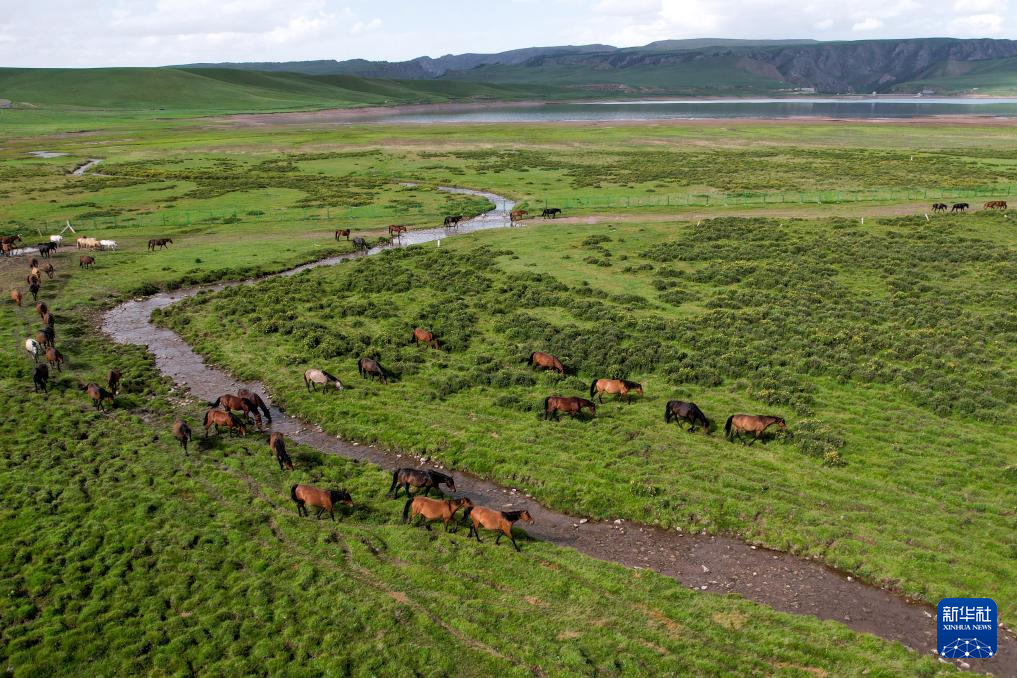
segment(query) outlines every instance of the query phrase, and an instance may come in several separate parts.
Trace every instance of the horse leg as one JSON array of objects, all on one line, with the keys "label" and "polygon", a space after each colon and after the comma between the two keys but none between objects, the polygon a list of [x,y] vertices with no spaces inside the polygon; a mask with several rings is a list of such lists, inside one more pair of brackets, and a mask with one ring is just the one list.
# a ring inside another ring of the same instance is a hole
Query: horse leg
[{"label": "horse leg", "polygon": [[514,537],[511,531],[511,527],[510,526],[508,535],[509,537],[511,542],[515,548],[516,552],[520,552],[520,549],[518,545],[514,539]]},{"label": "horse leg", "polygon": [[321,516],[324,511],[324,507],[318,507],[318,510],[316,514],[316,519],[320,520]]},{"label": "horse leg", "polygon": [[330,508],[329,511],[331,518],[332,521],[335,522],[334,510],[334,506]]},{"label": "horse leg", "polygon": [[496,538],[496,540],[495,544],[498,545],[500,544],[500,539],[503,534],[502,532],[499,532]]}]

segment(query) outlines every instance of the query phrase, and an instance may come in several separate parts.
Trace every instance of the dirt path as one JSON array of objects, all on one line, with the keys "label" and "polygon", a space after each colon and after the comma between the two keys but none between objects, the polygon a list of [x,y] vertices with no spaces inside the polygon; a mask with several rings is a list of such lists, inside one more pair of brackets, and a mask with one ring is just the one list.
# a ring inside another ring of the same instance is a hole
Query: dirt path
[{"label": "dirt path", "polygon": [[[936,648],[935,608],[901,598],[891,592],[863,584],[816,561],[755,546],[734,538],[683,533],[629,522],[595,522],[550,509],[517,492],[470,474],[453,472],[458,488],[478,503],[497,507],[529,510],[536,522],[525,530],[534,538],[575,549],[591,557],[628,566],[651,569],[703,592],[734,593],[781,611],[838,621],[853,629],[897,641],[926,655]],[[262,383],[238,381],[224,371],[207,365],[177,334],[151,324],[151,312],[203,291],[254,282],[249,281],[178,290],[124,303],[105,313],[102,328],[116,342],[148,346],[160,370],[200,399],[208,401],[225,392],[236,392],[241,386],[268,395]],[[377,464],[386,469],[408,466],[438,468],[442,466],[325,434],[320,428],[272,408],[272,429],[286,434],[289,438],[327,453]],[[1017,676],[1017,639],[1001,630],[998,655],[991,660],[977,660],[965,668],[990,672],[998,676]],[[483,194],[499,207],[457,229],[461,233],[507,226],[512,202],[491,194]],[[405,244],[429,242],[450,234],[442,228],[408,232]],[[280,274],[289,275],[314,267],[337,264],[355,257],[349,254],[305,265]]]}]

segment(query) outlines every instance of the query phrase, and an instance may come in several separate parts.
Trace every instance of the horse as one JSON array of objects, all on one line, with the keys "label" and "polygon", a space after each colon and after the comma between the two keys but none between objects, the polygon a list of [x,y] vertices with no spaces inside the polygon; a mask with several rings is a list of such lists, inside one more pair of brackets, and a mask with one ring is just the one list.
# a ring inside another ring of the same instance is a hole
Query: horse
[{"label": "horse", "polygon": [[55,244],[46,242],[47,243],[40,243],[36,245],[40,256],[46,259],[50,258],[51,254],[51,251],[57,248]]},{"label": "horse", "polygon": [[352,239],[353,246],[355,251],[361,251],[366,252],[369,250],[369,246],[366,240],[362,237],[356,237]]},{"label": "horse", "polygon": [[383,384],[387,384],[387,375],[378,361],[372,358],[362,357],[358,362],[358,371],[361,377],[366,378],[380,378]]},{"label": "horse", "polygon": [[970,207],[969,203],[954,203],[950,211],[953,212],[961,211],[962,212],[966,210]]},{"label": "horse", "polygon": [[29,284],[29,291],[32,296],[34,301],[37,301],[38,297],[38,294],[40,290],[40,284],[37,282],[33,282]]},{"label": "horse", "polygon": [[64,364],[65,360],[62,354],[54,347],[50,347],[46,351],[45,355],[47,363],[55,367],[58,372],[62,372],[61,364]]},{"label": "horse", "polygon": [[79,236],[76,240],[76,248],[81,249],[86,248],[86,244],[87,238],[83,236]]},{"label": "horse", "polygon": [[47,311],[42,315],[41,319],[44,325],[50,328],[54,328],[55,321],[55,317],[51,312]]},{"label": "horse", "polygon": [[430,489],[434,488],[441,495],[440,485],[445,484],[453,494],[456,490],[454,479],[449,475],[435,470],[429,469],[399,468],[394,471],[390,488],[387,495],[397,499],[400,489],[405,489],[407,496],[411,496],[410,487],[416,488],[419,496],[421,488],[424,496],[428,496]]},{"label": "horse", "polygon": [[710,422],[698,406],[694,403],[677,400],[671,400],[666,404],[665,409],[664,420],[665,424],[669,423],[673,420],[677,422],[680,428],[683,428],[680,422],[685,421],[690,424],[689,432],[693,432],[697,423],[702,425],[705,433],[710,434]]},{"label": "horse", "polygon": [[7,245],[13,246],[16,242],[22,241],[22,237],[18,234],[14,235],[0,236],[0,243]]},{"label": "horse", "polygon": [[742,433],[753,433],[753,438],[749,445],[753,444],[757,440],[762,439],[766,429],[773,425],[777,425],[781,430],[788,430],[783,418],[770,415],[758,415],[736,414],[730,416],[725,423],[725,438],[733,442],[735,437],[741,438]]},{"label": "horse", "polygon": [[592,381],[589,392],[591,399],[598,395],[601,403],[603,403],[603,394],[605,393],[626,396],[629,404],[631,404],[631,393],[635,392],[642,396],[644,395],[642,386],[639,383],[622,379],[599,379]]},{"label": "horse", "polygon": [[38,364],[34,366],[33,375],[33,384],[35,393],[42,389],[43,393],[47,392],[47,384],[49,377],[48,367],[42,364]]},{"label": "horse", "polygon": [[226,412],[241,411],[245,414],[245,419],[250,420],[253,412],[253,418],[259,430],[262,428],[262,421],[259,413],[254,403],[247,399],[236,395],[228,394],[223,394],[214,401],[207,404],[211,407],[222,407]]},{"label": "horse", "polygon": [[51,263],[47,262],[44,265],[42,270],[45,272],[49,279],[53,279],[55,275],[55,269]]},{"label": "horse", "polygon": [[34,283],[34,284],[41,285],[41,277],[37,268],[33,268],[32,270],[26,278],[26,282],[30,285]]},{"label": "horse", "polygon": [[458,227],[459,223],[463,220],[463,215],[453,215],[451,216],[447,216],[444,218],[443,225],[445,227]]},{"label": "horse", "polygon": [[255,405],[256,408],[260,409],[268,423],[272,423],[271,411],[260,395],[248,389],[240,389],[237,394],[242,398],[245,398]]},{"label": "horse", "polygon": [[62,235],[49,235],[50,242],[58,246],[62,243],[63,237]]},{"label": "horse", "polygon": [[154,251],[158,248],[161,249],[166,248],[168,244],[172,244],[173,240],[170,238],[157,238],[155,239],[150,239],[148,242],[148,248],[150,251]]},{"label": "horse", "polygon": [[558,371],[563,377],[566,374],[565,369],[558,358],[548,353],[540,352],[532,352],[529,357],[529,364],[533,367],[539,367],[548,370],[553,370]]},{"label": "horse", "polygon": [[12,289],[10,293],[11,300],[20,308],[23,300],[20,291],[16,289]]},{"label": "horse", "polygon": [[298,484],[291,487],[291,498],[297,506],[298,516],[309,515],[305,505],[319,507],[316,518],[320,519],[323,512],[327,510],[333,521],[335,520],[334,511],[335,504],[343,504],[352,508],[353,504],[351,496],[346,490],[324,490],[307,485]]},{"label": "horse", "polygon": [[581,414],[583,409],[589,409],[592,416],[596,416],[596,406],[593,401],[578,397],[550,396],[544,399],[544,418],[547,419],[552,417],[558,421],[558,412],[564,412],[575,417]]},{"label": "horse", "polygon": [[79,238],[78,240],[79,248],[88,249],[100,249],[100,241],[95,238],[89,238]]},{"label": "horse", "polygon": [[510,212],[510,223],[522,220],[524,216],[528,214],[528,210],[514,210]]},{"label": "horse", "polygon": [[339,241],[341,237],[345,237],[348,242],[350,238],[351,229],[335,229],[335,240]]},{"label": "horse", "polygon": [[31,338],[27,338],[24,343],[25,350],[32,356],[35,363],[37,364],[39,357],[42,353],[42,349],[39,343],[35,340]]},{"label": "horse", "polygon": [[122,375],[119,369],[113,368],[107,373],[107,385],[109,390],[116,396],[119,390]]},{"label": "horse", "polygon": [[118,243],[114,240],[100,240],[99,243],[101,249],[111,251],[116,251],[118,248]]},{"label": "horse", "polygon": [[997,200],[993,201],[989,201],[984,204],[984,209],[989,210],[995,209],[1006,210],[1007,208],[1007,202],[1002,200]]},{"label": "horse", "polygon": [[315,368],[305,370],[304,377],[305,386],[309,392],[316,392],[316,384],[319,384],[326,388],[330,386],[339,391],[344,390],[344,387],[338,378],[322,370]]},{"label": "horse", "polygon": [[241,419],[231,412],[212,408],[206,412],[203,422],[205,432],[203,437],[208,438],[209,430],[213,425],[216,427],[216,435],[220,434],[220,427],[224,427],[232,431],[238,431],[242,437],[247,433],[246,427]]},{"label": "horse", "polygon": [[109,401],[111,406],[115,406],[115,396],[105,389],[94,383],[90,383],[80,387],[94,403],[96,409],[104,410],[103,401]]},{"label": "horse", "polygon": [[0,251],[4,257],[9,257],[13,256],[13,247],[10,243],[6,242],[2,242],[0,245]]},{"label": "horse", "polygon": [[294,466],[292,461],[287,452],[285,447],[284,436],[281,432],[274,432],[270,435],[268,443],[271,450],[276,458],[281,470],[293,470]]},{"label": "horse", "polygon": [[41,346],[43,348],[55,347],[55,334],[52,328],[48,327],[45,327],[36,333],[35,339]]},{"label": "horse", "polygon": [[553,219],[563,212],[561,208],[545,208],[542,212],[542,217],[546,219],[550,217]]},{"label": "horse", "polygon": [[49,311],[48,307],[46,303],[41,301],[37,301],[35,305],[36,311],[41,320]]},{"label": "horse", "polygon": [[431,528],[429,522],[442,519],[445,528],[445,532],[449,532],[449,526],[459,508],[474,506],[471,500],[465,497],[457,499],[449,499],[441,500],[418,496],[407,499],[404,507],[402,519],[404,523],[410,522],[419,516],[424,519],[424,525],[430,532]]},{"label": "horse", "polygon": [[424,328],[416,327],[413,331],[411,341],[416,344],[423,343],[434,349],[440,349],[439,341],[432,332]]},{"label": "horse", "polygon": [[470,523],[470,531],[468,536],[472,535],[476,537],[478,543],[482,543],[479,534],[479,528],[496,531],[500,533],[496,539],[495,545],[499,544],[501,536],[507,536],[517,551],[521,551],[514,539],[512,532],[513,524],[520,520],[531,525],[535,522],[527,510],[505,511],[500,511],[484,507],[473,507],[466,510],[465,516]]},{"label": "horse", "polygon": [[388,225],[388,233],[390,237],[401,238],[401,234],[407,232],[407,228],[405,226],[397,225]]},{"label": "horse", "polygon": [[173,425],[172,431],[173,435],[180,443],[186,455],[188,452],[187,446],[192,437],[192,432],[188,424],[183,419],[176,419]]},{"label": "horse", "polygon": [[95,263],[95,258],[87,255],[79,256],[79,268],[84,268],[88,269],[93,267]]}]

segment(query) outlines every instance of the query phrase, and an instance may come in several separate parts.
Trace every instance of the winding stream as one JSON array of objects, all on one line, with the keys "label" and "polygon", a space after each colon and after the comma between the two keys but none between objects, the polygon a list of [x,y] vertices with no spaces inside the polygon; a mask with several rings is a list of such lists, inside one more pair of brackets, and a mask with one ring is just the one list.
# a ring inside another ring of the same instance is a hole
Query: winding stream
[{"label": "winding stream", "polygon": [[[453,472],[457,487],[477,503],[508,509],[528,509],[536,523],[524,528],[531,537],[574,549],[592,557],[628,566],[650,569],[673,578],[691,588],[707,592],[736,594],[781,611],[835,620],[855,630],[898,641],[921,653],[931,653],[936,646],[935,609],[857,581],[813,560],[754,546],[735,538],[685,533],[624,521],[606,522],[589,521],[544,507],[524,494],[467,473]],[[258,382],[241,382],[220,369],[209,366],[179,335],[150,323],[151,312],[204,291],[256,283],[252,280],[193,287],[124,302],[104,314],[102,330],[118,343],[146,346],[161,371],[204,401],[246,387],[266,396],[266,388]],[[326,434],[317,426],[288,415],[272,407],[272,427],[293,440],[327,453],[373,463],[387,469],[410,465],[442,468],[438,465]],[[415,230],[403,235],[401,246],[427,243],[454,235],[510,226],[509,214],[515,203],[495,194],[465,189],[442,188],[447,191],[488,198],[496,208],[464,223],[455,231],[442,228]],[[998,655],[988,660],[974,660],[971,668],[1017,678],[1017,639],[1001,630]],[[312,268],[335,265],[362,255],[349,254],[312,262],[276,275],[293,275]],[[385,248],[377,247],[368,252],[368,256]]]}]

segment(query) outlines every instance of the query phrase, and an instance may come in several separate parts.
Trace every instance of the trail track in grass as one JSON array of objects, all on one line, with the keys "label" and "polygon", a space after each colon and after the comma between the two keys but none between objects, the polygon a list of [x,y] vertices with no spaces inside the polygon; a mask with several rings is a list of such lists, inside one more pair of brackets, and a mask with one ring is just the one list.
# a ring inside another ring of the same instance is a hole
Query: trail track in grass
[{"label": "trail track in grass", "polygon": [[[528,509],[536,521],[525,529],[534,538],[573,548],[596,559],[653,570],[701,591],[737,594],[780,611],[839,621],[852,629],[895,640],[923,654],[936,647],[935,610],[902,598],[892,593],[854,580],[816,561],[753,546],[735,538],[684,533],[628,522],[583,522],[577,517],[548,509],[520,493],[470,474],[454,472],[457,487],[477,503],[509,509]],[[178,335],[151,323],[151,312],[201,292],[255,282],[251,281],[194,287],[125,302],[104,314],[103,330],[118,343],[144,345],[154,356],[159,369],[203,401],[245,387],[266,395],[266,390],[261,383],[238,381],[225,372],[209,366]],[[317,427],[273,408],[272,429],[322,452],[376,464],[387,469],[408,466],[442,468],[421,460],[330,436]],[[515,203],[494,194],[464,189],[442,189],[485,197],[497,207],[452,231],[441,228],[414,231],[404,235],[402,246],[434,241],[456,234],[510,226],[508,215]],[[1003,630],[995,658],[979,661],[972,668],[1001,676],[1017,676],[1017,639]],[[278,275],[292,275],[311,268],[342,263],[357,255],[344,255],[297,267]]]}]

